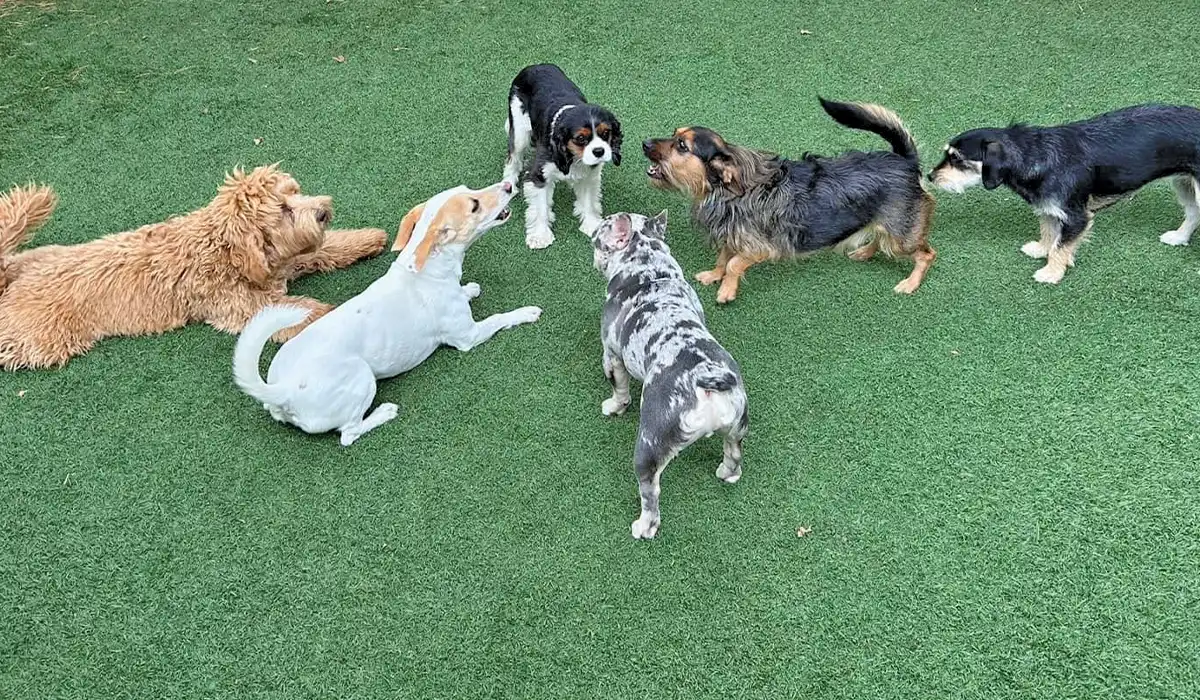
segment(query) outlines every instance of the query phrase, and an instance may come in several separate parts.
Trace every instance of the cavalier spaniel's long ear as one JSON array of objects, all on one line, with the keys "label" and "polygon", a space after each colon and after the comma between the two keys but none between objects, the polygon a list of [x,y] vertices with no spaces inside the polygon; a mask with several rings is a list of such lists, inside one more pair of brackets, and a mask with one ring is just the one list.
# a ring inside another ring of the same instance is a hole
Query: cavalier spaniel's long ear
[{"label": "cavalier spaniel's long ear", "polygon": [[623,134],[621,128],[620,122],[614,117],[612,121],[612,130],[610,140],[610,145],[612,149],[612,162],[615,167],[621,165],[621,147],[623,139]]},{"label": "cavalier spaniel's long ear", "polygon": [[228,175],[213,204],[214,209],[221,214],[219,235],[224,246],[228,247],[230,263],[247,279],[258,286],[267,286],[274,274],[269,261],[269,246],[265,234],[264,208],[268,207],[273,194],[269,182],[278,175],[275,166],[262,166],[247,174],[239,167]]},{"label": "cavalier spaniel's long ear", "polygon": [[[558,170],[565,175],[569,173],[575,157],[568,147],[574,132],[566,123],[559,123],[550,135],[550,148],[554,163]],[[568,121],[564,119],[559,122]]]},{"label": "cavalier spaniel's long ear", "polygon": [[401,251],[408,243],[412,235],[415,226],[425,210],[426,203],[421,203],[410,210],[403,218],[396,238],[391,250],[394,251]]}]

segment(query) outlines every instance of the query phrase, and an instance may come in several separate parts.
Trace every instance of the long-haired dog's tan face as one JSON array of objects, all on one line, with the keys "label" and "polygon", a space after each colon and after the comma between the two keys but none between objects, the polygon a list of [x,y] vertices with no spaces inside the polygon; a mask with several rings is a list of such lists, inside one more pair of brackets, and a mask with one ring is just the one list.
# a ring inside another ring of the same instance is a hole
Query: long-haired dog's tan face
[{"label": "long-haired dog's tan face", "polygon": [[323,244],[327,227],[332,217],[332,199],[327,196],[309,196],[301,194],[299,185],[293,177],[272,165],[258,167],[247,174],[239,169],[227,177],[211,207],[225,220],[223,227],[233,263],[252,281],[263,285],[280,271],[285,264],[297,256],[314,252]]},{"label": "long-haired dog's tan face", "polygon": [[[415,265],[418,272],[423,268],[428,258],[437,248],[455,244],[469,246],[484,232],[506,222],[512,216],[508,205],[514,193],[512,184],[505,180],[488,187],[480,190],[468,190],[452,196],[444,202],[430,223],[429,228],[415,253]],[[392,251],[401,251],[408,245],[416,225],[424,213],[427,203],[422,203],[410,210],[402,220],[399,232],[392,247]]]},{"label": "long-haired dog's tan face", "polygon": [[741,176],[727,143],[718,133],[704,127],[681,127],[675,131],[673,137],[647,140],[643,144],[643,151],[652,164],[646,172],[652,184],[659,188],[678,191],[687,195],[695,201],[703,200],[716,186],[738,194],[742,194]]}]

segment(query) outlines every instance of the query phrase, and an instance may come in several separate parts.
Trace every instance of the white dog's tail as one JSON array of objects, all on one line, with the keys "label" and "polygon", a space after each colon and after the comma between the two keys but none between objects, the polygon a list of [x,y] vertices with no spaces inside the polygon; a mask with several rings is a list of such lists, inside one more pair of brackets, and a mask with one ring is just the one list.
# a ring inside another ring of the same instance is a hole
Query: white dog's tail
[{"label": "white dog's tail", "polygon": [[292,306],[268,306],[255,315],[244,328],[236,343],[233,361],[233,375],[235,383],[246,394],[265,404],[280,405],[286,398],[287,388],[268,384],[260,377],[259,362],[265,343],[278,331],[302,322],[310,313],[308,309]]}]

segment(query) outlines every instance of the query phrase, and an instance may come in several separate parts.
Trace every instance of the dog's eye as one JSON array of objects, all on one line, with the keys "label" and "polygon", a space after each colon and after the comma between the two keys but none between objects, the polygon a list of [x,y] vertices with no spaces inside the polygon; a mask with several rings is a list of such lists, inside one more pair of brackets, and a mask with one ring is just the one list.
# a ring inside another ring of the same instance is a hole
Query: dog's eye
[{"label": "dog's eye", "polygon": [[687,152],[687,143],[682,139],[678,139],[676,145],[677,149],[681,152]]},{"label": "dog's eye", "polygon": [[582,135],[578,135],[574,138],[574,142],[579,145],[586,145],[588,138]]},{"label": "dog's eye", "polygon": [[472,213],[478,212],[480,208],[480,203],[478,199],[472,198]]},{"label": "dog's eye", "polygon": [[283,215],[288,217],[292,217],[293,213],[292,209],[288,205],[284,204],[281,207],[281,211]]}]

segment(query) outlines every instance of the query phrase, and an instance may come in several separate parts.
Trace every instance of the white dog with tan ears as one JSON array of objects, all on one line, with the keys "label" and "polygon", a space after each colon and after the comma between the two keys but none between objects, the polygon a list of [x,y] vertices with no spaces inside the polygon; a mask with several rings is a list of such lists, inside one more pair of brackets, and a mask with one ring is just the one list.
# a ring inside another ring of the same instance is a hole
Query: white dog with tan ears
[{"label": "white dog with tan ears", "polygon": [[242,391],[261,402],[276,420],[290,423],[309,433],[340,432],[341,445],[348,446],[365,433],[395,418],[398,405],[386,402],[364,417],[375,396],[377,379],[391,377],[415,368],[444,343],[465,352],[493,337],[498,331],[538,320],[542,310],[532,305],[475,322],[468,302],[481,293],[478,284],[461,284],[464,251],[485,231],[509,219],[513,185],[503,181],[478,192],[461,186],[441,193],[407,213],[392,249],[402,251],[387,273],[356,296],[319,319],[281,347],[270,366],[265,383],[259,373],[259,360],[265,343],[276,331],[302,322],[309,310],[291,306],[268,306],[249,322],[236,344],[233,366],[234,380]]}]

